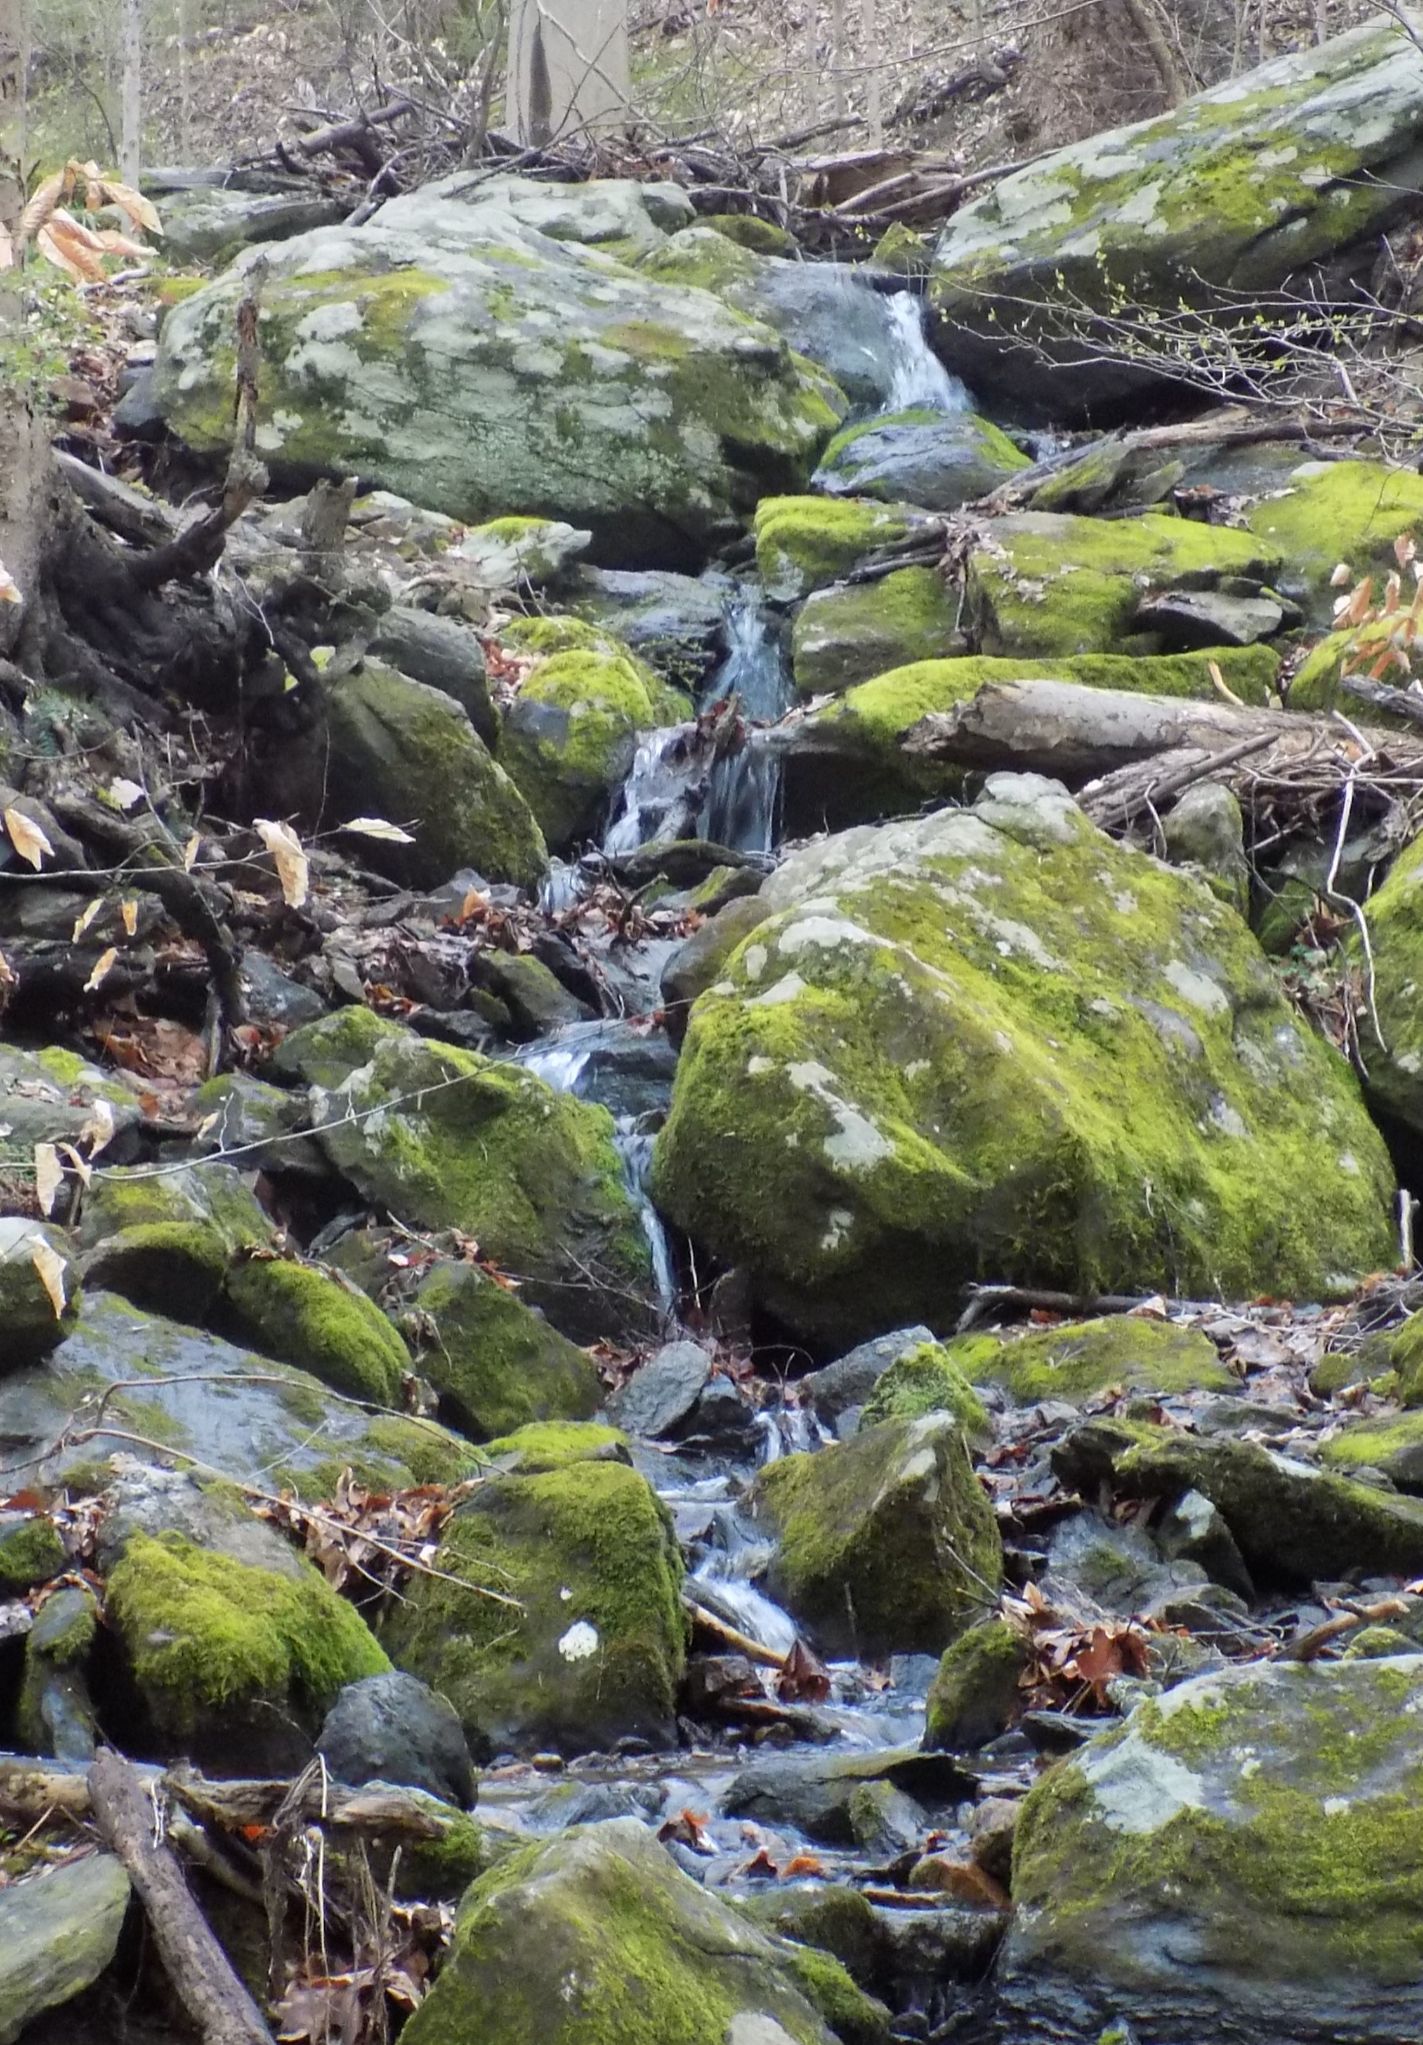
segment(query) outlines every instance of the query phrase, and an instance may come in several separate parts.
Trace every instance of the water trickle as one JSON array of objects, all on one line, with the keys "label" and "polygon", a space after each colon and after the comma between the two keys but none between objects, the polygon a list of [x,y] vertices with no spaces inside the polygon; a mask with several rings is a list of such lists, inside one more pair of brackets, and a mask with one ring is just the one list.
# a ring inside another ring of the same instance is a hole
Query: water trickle
[{"label": "water trickle", "polygon": [[641,739],[602,844],[603,853],[612,858],[647,844],[667,842],[689,834],[705,797],[705,762],[697,757],[695,726],[681,725],[652,731]]},{"label": "water trickle", "polygon": [[675,1319],[677,1284],[669,1239],[661,1218],[651,1200],[649,1186],[654,1139],[651,1135],[631,1128],[619,1127],[615,1140],[623,1162],[625,1180],[636,1204],[639,1220],[651,1252],[655,1295],[663,1315],[669,1322]]},{"label": "water trickle", "polygon": [[886,302],[892,350],[887,411],[925,408],[951,413],[972,410],[972,398],[965,385],[944,366],[929,344],[921,301],[912,293],[905,291],[892,294]]},{"label": "water trickle", "polygon": [[[737,594],[728,614],[728,653],[712,677],[708,690],[709,701],[736,695],[745,721],[757,723],[773,722],[783,715],[793,701],[793,687],[783,644],[764,607],[745,589]],[[780,777],[779,760],[767,751],[749,744],[714,763],[706,804],[699,820],[699,834],[715,843],[746,851],[769,852],[774,844]]]}]

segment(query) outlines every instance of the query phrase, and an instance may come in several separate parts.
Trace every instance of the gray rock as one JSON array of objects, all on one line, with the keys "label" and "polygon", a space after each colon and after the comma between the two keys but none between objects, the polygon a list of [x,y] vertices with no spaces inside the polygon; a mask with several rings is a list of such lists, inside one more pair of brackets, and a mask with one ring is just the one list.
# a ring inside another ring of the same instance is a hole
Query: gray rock
[{"label": "gray rock", "polygon": [[727,583],[714,576],[696,578],[673,571],[626,571],[583,568],[568,604],[574,614],[610,630],[673,685],[696,693],[725,651]]},{"label": "gray rock", "polygon": [[154,376],[151,368],[145,368],[133,377],[114,408],[112,418],[115,430],[122,437],[146,442],[160,440],[166,431],[163,413],[157,399]]},{"label": "gray rock", "polygon": [[875,418],[844,430],[832,441],[812,480],[814,488],[831,496],[872,498],[894,504],[905,503],[933,512],[949,513],[990,491],[1030,462],[999,429],[970,411],[910,410]]},{"label": "gray rock", "polygon": [[1054,1530],[1048,1553],[1048,1574],[1053,1583],[1062,1583],[1103,1610],[1124,1618],[1131,1615],[1162,1588],[1204,1581],[1206,1572],[1194,1564],[1163,1565],[1159,1552],[1143,1529],[1104,1519],[1096,1512],[1085,1511],[1063,1521]]},{"label": "gray rock", "polygon": [[315,1745],[337,1780],[355,1787],[377,1780],[420,1789],[466,1809],[475,1804],[475,1772],[463,1728],[451,1706],[415,1676],[395,1670],[346,1685],[323,1723]]},{"label": "gray rock", "polygon": [[721,1806],[727,1815],[797,1832],[818,1843],[830,1846],[853,1846],[856,1839],[851,1803],[863,1786],[887,1783],[912,1797],[931,1821],[946,1815],[969,1790],[973,1778],[949,1756],[907,1747],[848,1753],[835,1751],[769,1756],[753,1760],[731,1781]]},{"label": "gray rock", "polygon": [[1190,1489],[1182,1494],[1155,1529],[1156,1544],[1167,1559],[1184,1559],[1200,1565],[1212,1581],[1247,1601],[1254,1597],[1254,1587],[1235,1540],[1221,1512],[1201,1493]]},{"label": "gray rock", "polygon": [[856,1346],[834,1362],[797,1381],[798,1401],[824,1426],[844,1439],[854,1432],[859,1412],[885,1373],[899,1357],[935,1340],[931,1330],[921,1324],[877,1337]]},{"label": "gray rock", "polygon": [[340,222],[343,210],[337,201],[314,193],[268,194],[207,188],[167,194],[161,206],[165,252],[175,263],[220,263],[246,246],[280,241]]},{"label": "gray rock", "polygon": [[1138,615],[1142,629],[1158,633],[1167,652],[1187,651],[1222,646],[1247,646],[1275,636],[1285,620],[1282,604],[1265,595],[1232,595],[1217,591],[1179,591],[1149,598],[1141,605]]},{"label": "gray rock", "polygon": [[711,1375],[712,1359],[708,1352],[690,1340],[668,1343],[633,1374],[608,1402],[608,1411],[615,1424],[633,1434],[656,1440],[674,1433],[690,1418]]},{"label": "gray rock", "polygon": [[[77,1304],[78,1275],[62,1234],[42,1223],[19,1216],[0,1216],[0,1324],[5,1330],[0,1355],[0,1370],[34,1363],[54,1350],[73,1323]],[[59,1313],[42,1276],[40,1262],[49,1268],[54,1259],[66,1303]]]},{"label": "gray rock", "polygon": [[318,994],[283,971],[263,952],[250,947],[243,955],[241,977],[248,1017],[252,1022],[279,1026],[282,1030],[291,1030],[318,1019],[327,1012],[327,1005]]},{"label": "gray rock", "polygon": [[1166,856],[1173,865],[1191,864],[1201,868],[1224,898],[1244,914],[1249,906],[1250,870],[1245,852],[1242,811],[1234,793],[1222,784],[1206,781],[1187,789],[1162,822]]},{"label": "gray rock", "polygon": [[662,1791],[652,1785],[627,1782],[569,1782],[553,1786],[537,1800],[531,1813],[531,1822],[540,1830],[563,1831],[576,1826],[603,1822],[617,1818],[635,1818],[645,1821],[656,1815],[663,1803]]},{"label": "gray rock", "polygon": [[770,913],[756,895],[737,895],[691,934],[671,955],[662,971],[661,988],[670,1031],[678,1041],[685,1028],[687,1012],[695,999],[720,976],[722,966],[736,948]]},{"label": "gray rock", "polygon": [[99,1728],[88,1680],[88,1665],[98,1627],[97,1601],[88,1587],[63,1586],[45,1601],[25,1642],[25,1663],[18,1713],[20,1735],[27,1748],[70,1765],[87,1765],[97,1751]]},{"label": "gray rock", "polygon": [[45,2011],[67,2003],[98,1979],[113,1958],[131,1894],[129,1880],[118,1860],[106,1852],[47,1869],[0,1891],[0,2045],[10,2045]]},{"label": "gray rock", "polygon": [[371,653],[413,680],[439,690],[461,705],[482,741],[493,748],[497,743],[499,724],[489,694],[485,657],[476,632],[464,621],[397,603],[381,616],[369,645]]}]

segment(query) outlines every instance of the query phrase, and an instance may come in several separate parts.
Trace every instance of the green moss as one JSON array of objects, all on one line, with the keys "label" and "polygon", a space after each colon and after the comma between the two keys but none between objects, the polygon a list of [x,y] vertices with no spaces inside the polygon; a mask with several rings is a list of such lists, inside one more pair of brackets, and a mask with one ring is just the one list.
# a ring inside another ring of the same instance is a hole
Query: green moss
[{"label": "green moss", "polygon": [[[626,1732],[664,1738],[672,1723],[684,1656],[684,1623],[680,1603],[681,1563],[664,1509],[644,1479],[622,1463],[582,1460],[532,1475],[489,1477],[448,1525],[437,1558],[438,1568],[472,1589],[430,1578],[414,1580],[386,1628],[397,1660],[447,1695],[476,1743],[496,1749],[511,1742],[552,1742],[575,1752],[607,1745]],[[522,1612],[479,1594],[491,1587],[518,1601]]]},{"label": "green moss", "polygon": [[764,498],[756,508],[754,526],[758,567],[768,595],[780,601],[799,600],[818,588],[837,581],[866,556],[903,538],[910,528],[910,512],[873,502],[810,496]]},{"label": "green moss", "polygon": [[602,1424],[543,1421],[525,1425],[505,1437],[487,1441],[481,1453],[490,1463],[497,1461],[509,1467],[513,1474],[531,1475],[588,1460],[627,1460],[627,1439],[619,1430]]},{"label": "green moss", "polygon": [[[999,1383],[1024,1405],[1047,1400],[1081,1403],[1116,1385],[1126,1390],[1172,1394],[1198,1390],[1237,1391],[1240,1382],[1221,1360],[1213,1342],[1195,1329],[1148,1317],[1117,1315],[1037,1332],[1002,1343],[991,1357],[980,1352],[964,1364],[976,1383]],[[958,1345],[950,1344],[947,1354],[955,1358]]]},{"label": "green moss", "polygon": [[401,1027],[362,1005],[353,1003],[292,1031],[276,1048],[270,1060],[272,1074],[283,1081],[334,1089],[356,1069],[366,1065],[381,1045],[404,1037]]},{"label": "green moss", "polygon": [[62,1572],[68,1565],[66,1550],[53,1521],[46,1515],[38,1514],[13,1524],[0,1519],[0,1598],[19,1597]]},{"label": "green moss", "polygon": [[890,502],[905,498],[940,512],[984,495],[1009,476],[1031,465],[1029,460],[999,427],[971,412],[946,413],[929,407],[877,414],[842,429],[826,447],[816,479],[820,486],[838,493],[843,490]]},{"label": "green moss", "polygon": [[1346,954],[1351,966],[1370,986],[1382,1044],[1366,1025],[1367,1092],[1373,1104],[1415,1131],[1423,1127],[1423,911],[1423,840],[1421,836],[1406,847],[1364,908],[1370,939],[1370,955],[1367,959],[1357,933],[1347,940]]},{"label": "green moss", "polygon": [[799,244],[789,230],[754,215],[742,214],[703,214],[698,222],[702,227],[714,230],[741,247],[762,255],[796,257],[799,253]]},{"label": "green moss", "polygon": [[244,1339],[266,1353],[305,1370],[336,1391],[379,1405],[396,1405],[409,1359],[404,1343],[385,1315],[353,1286],[328,1271],[275,1258],[256,1258],[237,1263],[226,1280],[225,1302]]},{"label": "green moss", "polygon": [[922,1343],[900,1355],[881,1377],[863,1410],[862,1423],[870,1426],[887,1419],[913,1420],[935,1411],[948,1412],[964,1429],[968,1439],[978,1445],[992,1439],[992,1419],[949,1349],[937,1343]]},{"label": "green moss", "polygon": [[937,1652],[996,1599],[1003,1564],[995,1516],[974,1473],[962,1432],[946,1416],[936,1414],[914,1422],[890,1421],[864,1428],[849,1442],[781,1459],[761,1470],[750,1497],[755,1514],[777,1536],[779,1545],[768,1582],[796,1617],[808,1621],[831,1652]]},{"label": "green moss", "polygon": [[1383,1625],[1373,1625],[1361,1628],[1348,1637],[1341,1658],[1346,1661],[1383,1659],[1401,1655],[1412,1655],[1417,1653],[1417,1642],[1396,1628]]},{"label": "green moss", "polygon": [[966,622],[982,653],[1052,660],[1081,653],[1157,653],[1160,644],[1150,630],[1137,627],[1136,614],[1145,594],[1168,589],[1211,589],[1230,576],[1271,583],[1282,565],[1279,549],[1251,534],[1153,513],[1119,521],[1044,513],[1025,513],[990,522],[986,540],[971,555],[966,582]]},{"label": "green moss", "polygon": [[408,1472],[414,1484],[455,1484],[474,1474],[482,1466],[483,1458],[456,1436],[432,1424],[400,1416],[381,1416],[371,1419],[364,1434],[370,1449],[383,1459],[394,1459]]},{"label": "green moss", "polygon": [[862,1990],[837,1958],[816,1948],[787,1942],[785,1957],[791,1976],[834,2034],[845,2045],[887,2045],[891,2034],[891,2015],[885,2005]]},{"label": "green moss", "polygon": [[106,1605],[155,1728],[166,1737],[180,1740],[196,1731],[209,1711],[245,1711],[266,1702],[294,1709],[306,1722],[318,1721],[347,1682],[386,1671],[391,1664],[355,1610],[338,1597],[308,1564],[291,1577],[201,1550],[176,1533],[134,1535],[108,1579]]},{"label": "green moss", "polygon": [[975,1748],[998,1736],[1013,1721],[1024,1701],[1019,1682],[1033,1658],[1026,1634],[1003,1619],[990,1618],[970,1628],[943,1654],[927,1699],[924,1744],[928,1749],[955,1750]]},{"label": "green moss", "polygon": [[800,609],[793,628],[792,659],[796,688],[803,696],[842,691],[873,676],[917,662],[930,661],[955,647],[958,604],[935,567],[906,567],[872,582],[816,591]]},{"label": "green moss", "polygon": [[457,1904],[471,1885],[507,1856],[508,1848],[467,1813],[450,1813],[438,1838],[409,1838],[402,1842],[395,1892],[400,1899]]},{"label": "green moss", "polygon": [[142,1307],[188,1323],[201,1323],[220,1294],[232,1253],[220,1233],[205,1222],[156,1221],[123,1227],[108,1235],[86,1262],[86,1279]]},{"label": "green moss", "polygon": [[[195,1267],[190,1275],[197,1281],[241,1250],[264,1247],[272,1241],[272,1226],[249,1186],[231,1164],[195,1162],[178,1171],[156,1173],[145,1167],[111,1167],[96,1173],[87,1194],[80,1226],[81,1241],[91,1247],[124,1230],[171,1228],[195,1232],[169,1237],[176,1260]],[[151,1234],[144,1239],[152,1250],[165,1238]],[[206,1249],[200,1244],[199,1234],[209,1238]]]},{"label": "green moss", "polygon": [[589,1357],[530,1310],[519,1297],[469,1266],[452,1263],[434,1269],[419,1288],[411,1328],[419,1330],[420,1370],[438,1393],[445,1418],[478,1440],[507,1435],[529,1422],[588,1419],[601,1402],[601,1384]]},{"label": "green moss", "polygon": [[[1250,530],[1275,548],[1283,559],[1278,586],[1307,605],[1316,624],[1329,622],[1336,592],[1329,583],[1338,564],[1346,564],[1356,579],[1370,573],[1381,598],[1383,579],[1396,569],[1393,541],[1423,528],[1423,479],[1415,469],[1391,468],[1375,461],[1306,462],[1292,473],[1285,493],[1263,499],[1246,516]],[[1319,676],[1317,668],[1300,701],[1306,708]]]},{"label": "green moss", "polygon": [[1423,1491],[1423,1412],[1350,1420],[1319,1446],[1319,1459],[1329,1467],[1348,1471],[1365,1468],[1378,1469],[1402,1490]]}]

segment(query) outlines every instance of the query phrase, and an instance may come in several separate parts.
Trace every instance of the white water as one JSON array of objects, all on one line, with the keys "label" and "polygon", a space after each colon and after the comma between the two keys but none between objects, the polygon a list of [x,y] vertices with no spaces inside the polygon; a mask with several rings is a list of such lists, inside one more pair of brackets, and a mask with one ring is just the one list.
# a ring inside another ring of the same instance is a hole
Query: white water
[{"label": "white water", "polygon": [[928,343],[921,301],[912,293],[905,291],[890,295],[886,307],[892,340],[892,357],[887,410],[892,412],[924,407],[948,413],[972,410],[972,398],[965,385],[944,366]]},{"label": "white water", "polygon": [[[793,685],[781,642],[762,604],[750,591],[740,590],[728,612],[728,653],[710,681],[706,697],[712,702],[735,694],[747,723],[772,723],[783,715],[793,700]],[[769,852],[774,847],[780,778],[779,760],[749,743],[737,753],[715,763],[707,800],[699,821],[700,835],[714,842],[742,851]]]},{"label": "white water", "polygon": [[692,785],[699,768],[693,753],[694,727],[683,725],[653,730],[640,740],[631,768],[619,794],[618,805],[602,842],[602,852],[611,857],[630,852],[645,844],[664,842],[685,834],[700,803]]}]

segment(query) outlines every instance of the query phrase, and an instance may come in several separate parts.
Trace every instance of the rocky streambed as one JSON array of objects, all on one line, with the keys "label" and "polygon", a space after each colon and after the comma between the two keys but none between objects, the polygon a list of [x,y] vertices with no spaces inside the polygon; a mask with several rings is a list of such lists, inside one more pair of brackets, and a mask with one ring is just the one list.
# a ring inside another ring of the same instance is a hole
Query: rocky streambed
[{"label": "rocky streambed", "polygon": [[[1009,177],[954,218],[936,250],[886,246],[862,269],[807,262],[769,223],[707,216],[671,185],[468,175],[252,248],[178,289],[115,417],[136,487],[68,464],[120,561],[173,534],[169,495],[230,447],[237,308],[254,305],[261,359],[253,444],[272,486],[228,531],[219,567],[161,601],[196,620],[191,667],[144,673],[130,622],[90,633],[131,708],[61,672],[18,607],[0,840],[0,2039],[208,2036],[138,1866],[145,1851],[177,1857],[256,2037],[739,2045],[878,2041],[1396,2041],[1419,2027],[1423,1652],[1423,1294],[1412,1272],[1420,1061],[1414,700],[1352,694],[1360,634],[1396,646],[1423,483],[1367,436],[1169,404],[1170,371],[1074,358],[1050,320],[1116,264],[1145,316],[1192,292],[1361,279],[1414,206],[1423,59],[1391,23],[1346,37]],[[119,1820],[105,1747],[130,1757],[145,1838]],[[167,199],[176,242],[212,214],[202,188]],[[270,234],[271,205],[222,205],[224,235]]]}]

